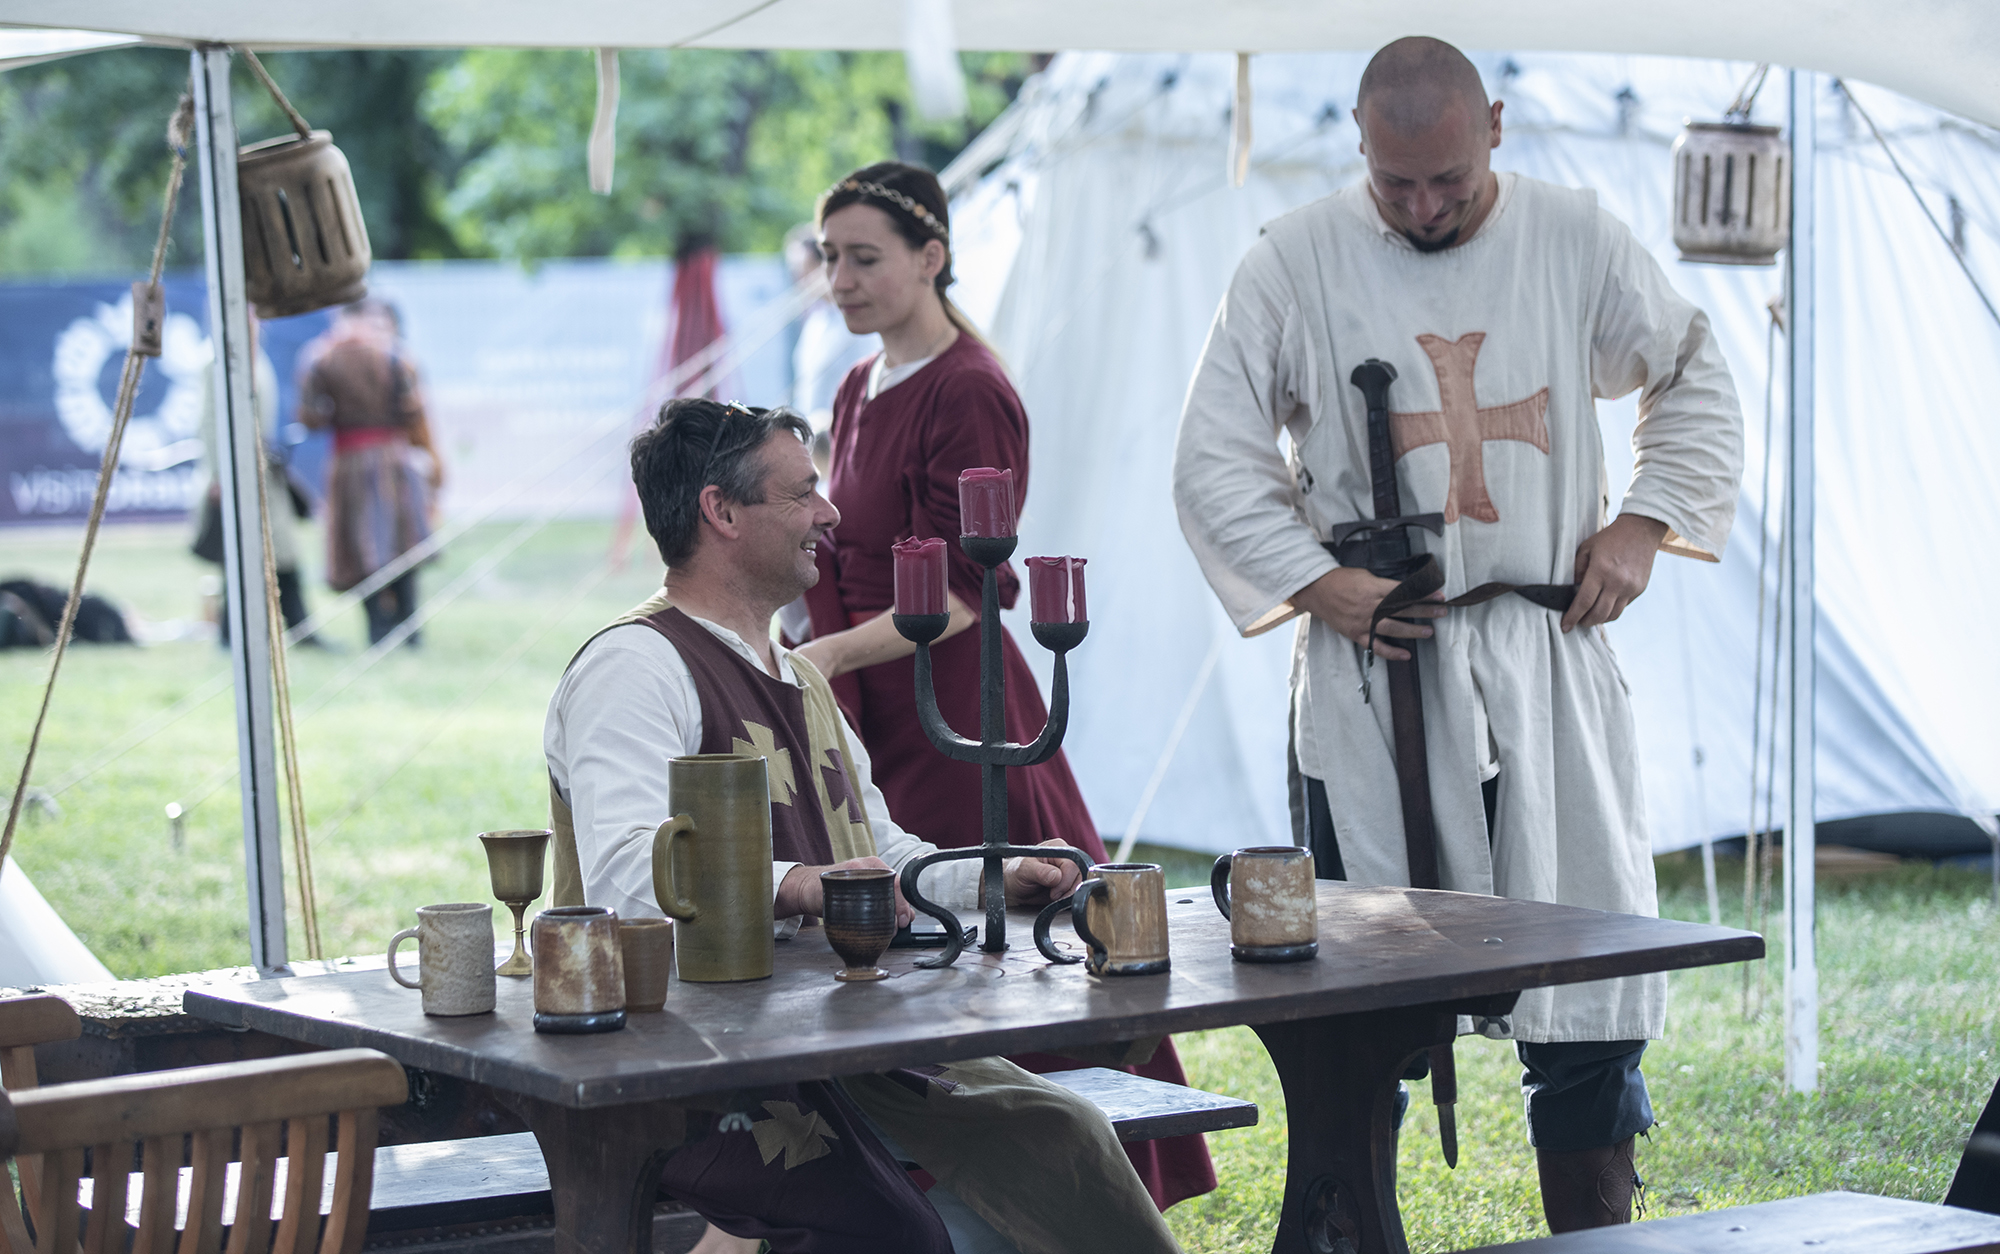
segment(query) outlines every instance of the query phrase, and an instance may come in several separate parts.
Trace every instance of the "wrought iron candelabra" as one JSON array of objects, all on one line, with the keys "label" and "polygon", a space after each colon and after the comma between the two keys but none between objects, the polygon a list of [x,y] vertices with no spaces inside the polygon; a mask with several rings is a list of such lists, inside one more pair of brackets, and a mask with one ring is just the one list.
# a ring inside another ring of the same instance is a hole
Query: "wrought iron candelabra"
[{"label": "wrought iron candelabra", "polygon": [[[997,570],[1015,552],[1018,536],[960,536],[961,548],[984,568],[980,621],[980,739],[975,741],[957,734],[940,714],[934,690],[930,646],[946,629],[950,614],[895,614],[892,621],[901,635],[915,644],[915,691],[921,723],[931,742],[949,758],[982,766],[982,845],[927,854],[906,864],[901,874],[902,893],[913,907],[940,921],[946,930],[943,952],[916,965],[929,968],[946,967],[958,959],[967,937],[952,911],[925,898],[918,884],[922,870],[942,862],[975,858],[984,860],[982,891],[987,920],[980,949],[992,953],[1007,950],[1004,860],[1011,857],[1068,858],[1086,873],[1094,865],[1086,853],[1075,849],[1010,845],[1006,769],[1045,763],[1059,751],[1066,730],[1069,696],[1065,655],[1087,636],[1088,621],[1030,623],[1035,640],[1055,653],[1054,680],[1046,725],[1031,745],[1006,742],[1003,654]],[[1052,962],[1073,963],[1081,959],[1042,943],[1041,953]],[[1052,912],[1069,903],[1063,897],[1048,908]]]}]

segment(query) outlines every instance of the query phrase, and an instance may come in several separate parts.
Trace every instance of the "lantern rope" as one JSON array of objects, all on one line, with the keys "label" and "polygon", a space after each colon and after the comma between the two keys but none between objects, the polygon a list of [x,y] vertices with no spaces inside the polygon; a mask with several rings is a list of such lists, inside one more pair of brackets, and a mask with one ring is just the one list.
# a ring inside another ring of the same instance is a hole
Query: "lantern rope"
[{"label": "lantern rope", "polygon": [[[74,580],[54,643],[47,681],[0,840],[0,870],[11,850],[58,675],[75,624],[89,566],[147,355],[152,355],[136,334],[126,353],[110,431],[108,435]],[[164,195],[160,227],[149,270],[148,287],[157,299],[173,217],[183,180],[194,121],[193,95],[184,93],[172,113],[165,138],[172,153],[172,164]]]},{"label": "lantern rope", "polygon": [[273,97],[278,106],[287,116],[293,128],[303,140],[311,137],[311,127],[304,117],[298,112],[265,69],[255,54],[247,49],[242,49],[243,56],[263,85]]}]

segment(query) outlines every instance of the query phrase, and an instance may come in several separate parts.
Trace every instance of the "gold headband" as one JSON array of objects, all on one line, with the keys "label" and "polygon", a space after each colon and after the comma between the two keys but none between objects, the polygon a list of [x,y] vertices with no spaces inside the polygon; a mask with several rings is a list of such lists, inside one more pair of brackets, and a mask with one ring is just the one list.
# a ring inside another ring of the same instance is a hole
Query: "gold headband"
[{"label": "gold headband", "polygon": [[853,191],[869,197],[887,201],[904,210],[948,246],[950,239],[948,227],[922,204],[907,195],[876,182],[865,182],[850,178],[837,184],[827,192],[828,197],[843,191]]}]

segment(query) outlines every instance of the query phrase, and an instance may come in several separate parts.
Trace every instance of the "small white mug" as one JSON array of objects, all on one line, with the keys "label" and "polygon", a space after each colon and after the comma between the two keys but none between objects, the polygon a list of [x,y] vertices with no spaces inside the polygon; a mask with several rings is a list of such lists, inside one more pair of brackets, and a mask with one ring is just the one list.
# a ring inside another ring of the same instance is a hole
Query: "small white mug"
[{"label": "small white mug", "polygon": [[[419,926],[398,932],[388,944],[388,973],[401,986],[421,990],[423,1011],[428,1015],[459,1016],[492,1012],[496,1004],[495,947],[491,905],[483,903],[447,903],[418,908]],[[404,979],[395,962],[400,943],[414,936],[418,943],[418,980]]]}]

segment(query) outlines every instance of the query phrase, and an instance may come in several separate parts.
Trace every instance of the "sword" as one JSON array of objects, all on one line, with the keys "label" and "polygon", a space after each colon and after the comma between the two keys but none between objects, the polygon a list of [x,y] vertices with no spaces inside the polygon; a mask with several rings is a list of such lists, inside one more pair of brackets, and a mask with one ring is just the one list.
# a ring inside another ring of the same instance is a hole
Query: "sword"
[{"label": "sword", "polygon": [[[1443,514],[1402,515],[1390,429],[1388,391],[1397,374],[1390,364],[1371,357],[1352,372],[1350,382],[1362,392],[1366,405],[1371,477],[1375,518],[1336,525],[1329,546],[1343,565],[1364,567],[1377,576],[1403,584],[1429,560],[1426,554],[1413,555],[1408,528],[1421,527],[1442,535]],[[1396,767],[1403,816],[1406,853],[1412,888],[1440,887],[1435,826],[1429,785],[1419,666],[1413,640],[1407,661],[1387,661]],[[1457,1153],[1455,1118],[1456,1078],[1452,1044],[1446,1043],[1429,1050],[1433,1097],[1438,1107],[1440,1135],[1447,1165],[1455,1168]],[[1369,676],[1374,660],[1372,629],[1362,684],[1363,702],[1370,699]]]}]

